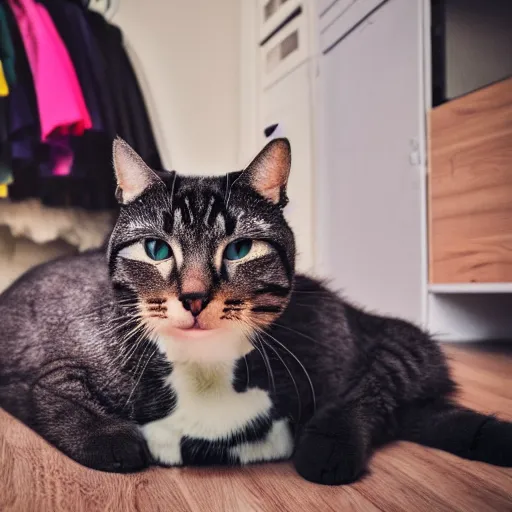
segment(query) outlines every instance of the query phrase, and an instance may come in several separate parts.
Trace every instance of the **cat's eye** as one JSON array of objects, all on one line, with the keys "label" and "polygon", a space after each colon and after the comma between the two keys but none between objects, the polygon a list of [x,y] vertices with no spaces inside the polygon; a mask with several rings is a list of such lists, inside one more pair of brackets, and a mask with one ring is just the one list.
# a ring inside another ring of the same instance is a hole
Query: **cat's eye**
[{"label": "cat's eye", "polygon": [[231,261],[239,260],[243,258],[248,255],[251,250],[253,244],[252,240],[248,239],[242,239],[228,244],[224,252],[224,258]]},{"label": "cat's eye", "polygon": [[162,261],[167,259],[171,257],[172,253],[170,246],[165,242],[161,240],[157,239],[146,239],[144,242],[144,246],[147,256],[153,260],[158,261]]}]

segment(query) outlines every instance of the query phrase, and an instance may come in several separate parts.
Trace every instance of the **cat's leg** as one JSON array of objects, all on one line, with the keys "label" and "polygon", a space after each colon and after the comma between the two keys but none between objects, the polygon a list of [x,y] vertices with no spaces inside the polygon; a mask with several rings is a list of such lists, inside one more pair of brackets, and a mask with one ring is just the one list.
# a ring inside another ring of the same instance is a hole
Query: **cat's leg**
[{"label": "cat's leg", "polygon": [[[376,373],[376,368],[383,363],[380,357],[377,364],[372,364],[360,386],[351,390],[351,399],[335,399],[318,410],[302,432],[294,456],[294,463],[297,470],[307,480],[330,485],[349,483],[359,478],[364,472],[376,446],[395,439],[402,439],[449,452],[464,458],[512,468],[512,423],[462,407],[450,401],[446,386],[434,387],[427,371],[423,369],[423,380],[400,379],[396,372],[391,380],[389,370]],[[438,383],[442,380],[437,374],[434,382]]]},{"label": "cat's leg", "polygon": [[28,423],[43,437],[71,458],[83,465],[99,470],[117,472],[130,472],[143,469],[151,463],[151,458],[145,441],[136,423],[115,416],[105,405],[105,400],[88,387],[87,373],[83,369],[69,368],[58,368],[39,380],[32,388],[32,417]]},{"label": "cat's leg", "polygon": [[479,461],[506,467],[512,467],[512,423],[500,420],[494,417],[470,410],[443,398],[405,408],[399,415],[398,420],[400,429],[398,438],[446,451],[467,459]]},{"label": "cat's leg", "polygon": [[349,483],[358,479],[365,471],[373,449],[374,444],[371,421],[366,417],[364,408],[358,405],[343,404],[334,402],[320,409],[305,427],[299,440],[293,459],[295,467],[299,474],[309,481],[329,485],[337,485]]},{"label": "cat's leg", "polygon": [[422,331],[404,322],[387,319],[385,325],[380,324],[374,332],[365,325],[366,332],[359,328],[360,342],[367,349],[355,364],[348,389],[339,395],[324,399],[324,403],[305,427],[297,445],[294,461],[297,471],[308,480],[320,483],[334,485],[352,482],[364,473],[372,453],[377,446],[398,438],[398,415],[400,410],[412,406],[420,401],[434,397],[446,396],[453,388],[443,356],[436,344]]}]

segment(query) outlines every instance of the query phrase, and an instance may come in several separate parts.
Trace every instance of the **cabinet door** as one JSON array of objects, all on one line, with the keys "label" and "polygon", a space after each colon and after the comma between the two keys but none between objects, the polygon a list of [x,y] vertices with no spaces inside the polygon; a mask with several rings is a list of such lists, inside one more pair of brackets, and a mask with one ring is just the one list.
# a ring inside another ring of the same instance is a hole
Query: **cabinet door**
[{"label": "cabinet door", "polygon": [[422,321],[423,262],[422,257],[422,168],[419,163],[420,136],[423,131],[422,67],[420,0],[389,0],[322,56],[320,74],[323,109],[321,113],[319,147],[322,154],[317,187],[316,260],[320,271],[335,280],[334,285],[343,289],[349,298],[371,309],[417,321]]},{"label": "cabinet door", "polygon": [[312,123],[309,78],[309,64],[304,63],[278,82],[264,91],[262,97],[262,123],[261,136],[264,137],[264,127],[277,123],[281,124],[285,134],[290,140],[292,151],[292,168],[288,185],[288,194],[290,201],[284,212],[295,234],[297,246],[297,269],[304,271],[310,270],[313,265],[313,208],[312,203],[313,197],[312,186],[313,182],[312,151],[311,145],[312,139],[311,127]]}]

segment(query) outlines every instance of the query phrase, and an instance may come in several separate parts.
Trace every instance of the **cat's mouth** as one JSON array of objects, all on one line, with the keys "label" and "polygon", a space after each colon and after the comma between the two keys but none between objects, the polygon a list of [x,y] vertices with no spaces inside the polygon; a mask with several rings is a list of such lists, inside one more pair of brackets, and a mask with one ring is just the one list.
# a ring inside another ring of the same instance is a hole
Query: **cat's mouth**
[{"label": "cat's mouth", "polygon": [[200,337],[206,337],[217,331],[219,329],[205,327],[205,326],[201,324],[197,318],[195,318],[193,323],[187,327],[174,328],[180,336],[187,338],[187,337],[191,337],[195,338]]}]

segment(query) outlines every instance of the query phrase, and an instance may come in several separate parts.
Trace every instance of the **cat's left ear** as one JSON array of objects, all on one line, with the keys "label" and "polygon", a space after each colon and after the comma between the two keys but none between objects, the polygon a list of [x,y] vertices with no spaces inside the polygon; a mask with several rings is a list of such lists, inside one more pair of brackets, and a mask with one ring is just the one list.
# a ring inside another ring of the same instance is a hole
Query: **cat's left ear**
[{"label": "cat's left ear", "polygon": [[291,167],[291,148],[288,139],[284,138],[277,138],[270,141],[243,172],[240,178],[243,184],[249,185],[261,195],[275,204],[285,206],[288,201],[286,194],[286,188]]},{"label": "cat's left ear", "polygon": [[157,175],[130,146],[122,139],[118,137],[114,140],[113,147],[113,157],[114,165],[117,181],[116,197],[118,202],[125,205],[132,202],[145,192],[151,186],[158,183],[163,183]]}]

